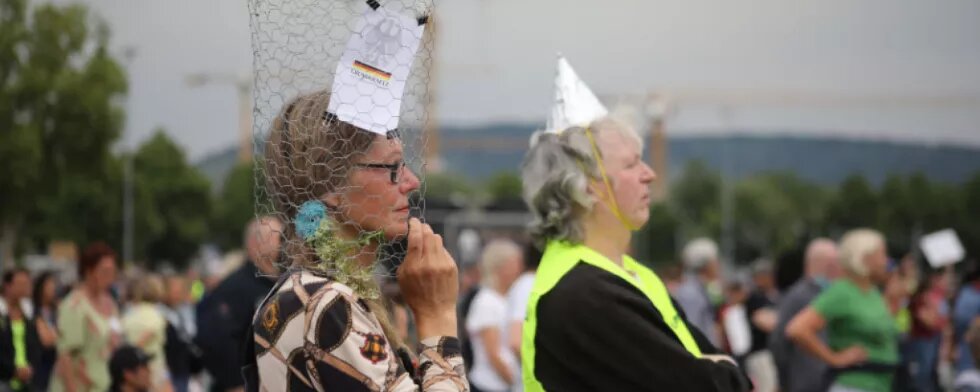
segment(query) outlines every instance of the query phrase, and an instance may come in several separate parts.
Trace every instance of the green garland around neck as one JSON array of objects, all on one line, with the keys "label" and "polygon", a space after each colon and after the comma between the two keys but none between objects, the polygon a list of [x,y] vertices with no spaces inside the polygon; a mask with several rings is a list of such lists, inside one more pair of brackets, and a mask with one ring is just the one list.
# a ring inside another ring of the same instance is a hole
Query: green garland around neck
[{"label": "green garland around neck", "polygon": [[374,263],[366,266],[359,264],[356,255],[373,242],[380,241],[384,238],[382,230],[363,232],[355,239],[348,240],[342,239],[337,235],[335,224],[329,219],[322,219],[315,233],[307,239],[307,242],[314,250],[320,261],[310,266],[310,268],[324,273],[330,276],[335,280],[351,288],[359,296],[363,298],[373,300],[380,297],[380,290],[373,276]]}]

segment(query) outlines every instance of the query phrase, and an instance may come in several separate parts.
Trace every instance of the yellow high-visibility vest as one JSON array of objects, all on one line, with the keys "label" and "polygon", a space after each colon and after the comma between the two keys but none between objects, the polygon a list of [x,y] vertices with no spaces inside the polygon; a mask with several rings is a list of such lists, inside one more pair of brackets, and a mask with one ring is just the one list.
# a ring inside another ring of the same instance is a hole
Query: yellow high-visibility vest
[{"label": "yellow high-visibility vest", "polygon": [[688,352],[697,357],[701,357],[701,351],[689,330],[672,304],[668,291],[657,275],[651,270],[624,254],[622,267],[595,251],[583,245],[557,241],[553,241],[548,244],[537,270],[527,309],[526,320],[523,327],[521,352],[522,360],[522,374],[525,391],[530,392],[544,391],[543,386],[535,377],[534,368],[535,349],[534,344],[537,317],[536,310],[539,299],[553,288],[561,278],[580,262],[584,262],[613,274],[628,282],[646,295]]}]

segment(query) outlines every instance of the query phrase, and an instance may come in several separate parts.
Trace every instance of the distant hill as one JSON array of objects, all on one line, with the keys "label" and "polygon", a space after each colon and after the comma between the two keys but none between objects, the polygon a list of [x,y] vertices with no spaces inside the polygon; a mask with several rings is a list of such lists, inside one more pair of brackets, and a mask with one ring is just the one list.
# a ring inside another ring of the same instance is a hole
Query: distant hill
[{"label": "distant hill", "polygon": [[965,148],[949,146],[931,146],[885,142],[785,137],[704,137],[673,140],[669,143],[669,162],[672,174],[679,174],[686,162],[692,160],[700,160],[717,169],[725,162],[725,150],[727,145],[732,174],[739,178],[766,171],[786,171],[793,172],[805,179],[826,185],[839,183],[849,175],[861,174],[873,184],[879,185],[891,174],[905,175],[921,172],[933,180],[954,183],[964,182],[980,171],[980,148]]},{"label": "distant hill", "polygon": [[[788,171],[820,184],[837,184],[851,174],[861,174],[874,184],[880,184],[890,174],[907,174],[922,172],[933,179],[948,182],[961,182],[980,171],[980,147],[933,146],[880,141],[869,141],[808,137],[774,136],[673,136],[668,141],[668,166],[673,179],[680,174],[688,161],[699,160],[718,171],[726,160],[731,163],[730,173],[738,178],[769,171]],[[518,170],[527,147],[527,140],[535,128],[529,125],[496,125],[484,127],[464,129],[448,128],[440,135],[443,145],[468,144],[460,148],[447,148],[443,150],[444,167],[477,180],[482,179],[504,170]],[[481,149],[461,140],[482,140],[495,147],[504,144],[501,140],[525,141],[511,149]]]},{"label": "distant hill", "polygon": [[[868,141],[807,137],[773,136],[674,136],[668,140],[668,164],[672,179],[677,177],[689,161],[700,160],[718,171],[726,160],[731,163],[731,174],[738,178],[769,171],[791,171],[805,179],[826,185],[836,184],[851,174],[861,174],[874,184],[880,184],[890,174],[908,174],[920,172],[935,180],[954,183],[964,181],[980,170],[980,147],[934,146],[878,141]],[[527,148],[527,141],[536,126],[521,124],[503,124],[472,128],[444,127],[441,134],[443,167],[449,171],[480,182],[500,171],[517,171]],[[236,161],[236,147],[230,147],[202,159],[197,165],[212,181],[217,190]]]}]

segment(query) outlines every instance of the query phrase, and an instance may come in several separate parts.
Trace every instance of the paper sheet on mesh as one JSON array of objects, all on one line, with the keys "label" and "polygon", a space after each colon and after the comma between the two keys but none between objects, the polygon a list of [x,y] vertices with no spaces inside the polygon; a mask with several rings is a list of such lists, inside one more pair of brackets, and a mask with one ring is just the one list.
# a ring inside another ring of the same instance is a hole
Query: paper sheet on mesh
[{"label": "paper sheet on mesh", "polygon": [[555,81],[555,101],[546,125],[548,131],[558,133],[571,126],[583,126],[608,114],[607,110],[584,82],[579,77],[569,63],[563,56],[558,56],[557,73]]},{"label": "paper sheet on mesh", "polygon": [[337,66],[328,111],[337,116],[340,120],[372,132],[384,135],[398,127],[402,96],[424,29],[415,19],[379,7],[375,9],[369,9],[354,21],[354,31]]}]

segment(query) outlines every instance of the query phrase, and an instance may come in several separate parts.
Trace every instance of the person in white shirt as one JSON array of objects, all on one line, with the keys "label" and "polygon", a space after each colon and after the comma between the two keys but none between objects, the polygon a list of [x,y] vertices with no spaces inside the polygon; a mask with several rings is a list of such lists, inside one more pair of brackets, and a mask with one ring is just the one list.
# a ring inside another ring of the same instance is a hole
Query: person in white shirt
[{"label": "person in white shirt", "polygon": [[[536,269],[540,261],[542,254],[534,245],[528,245],[525,250],[524,257],[525,270],[511,286],[507,293],[507,308],[509,323],[509,328],[506,334],[509,347],[514,353],[519,363],[521,356],[521,345],[523,325],[526,318],[527,306],[536,274]],[[516,382],[511,389],[511,392],[523,392],[523,382]],[[521,381],[520,366],[518,366],[515,373],[515,379]]]},{"label": "person in white shirt", "polygon": [[482,272],[482,287],[473,300],[466,322],[466,330],[472,342],[473,350],[473,365],[468,374],[472,392],[505,392],[518,382],[517,373],[518,362],[517,357],[511,349],[507,338],[509,323],[506,295],[508,290],[517,279],[523,269],[523,255],[520,247],[511,240],[494,240],[485,247],[479,262]]}]

